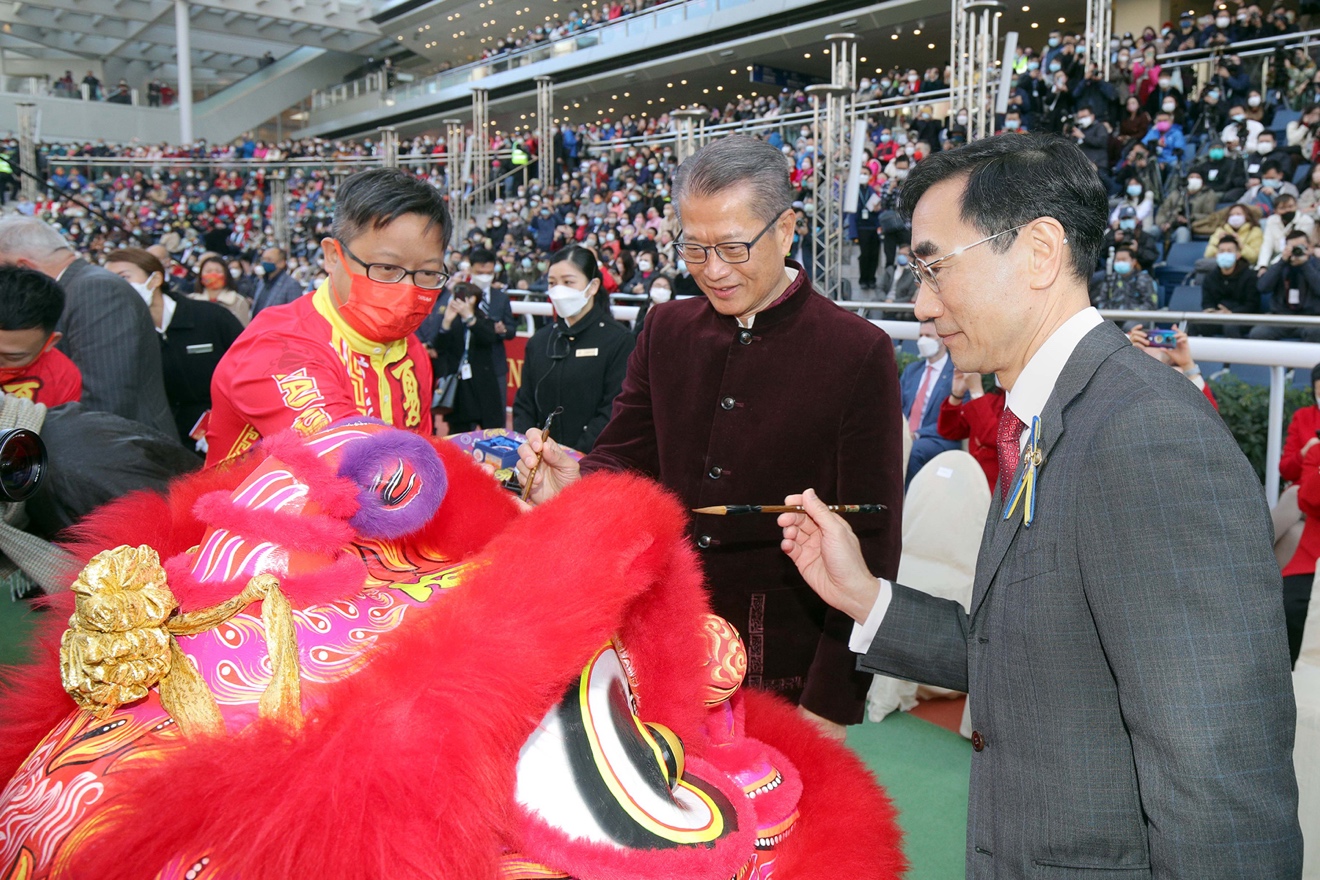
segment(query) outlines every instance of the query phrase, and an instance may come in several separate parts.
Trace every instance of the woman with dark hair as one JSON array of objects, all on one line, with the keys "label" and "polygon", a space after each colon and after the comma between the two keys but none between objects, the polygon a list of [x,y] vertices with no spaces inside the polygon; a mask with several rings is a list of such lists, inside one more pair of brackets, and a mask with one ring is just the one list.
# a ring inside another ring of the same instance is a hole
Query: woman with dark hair
[{"label": "woman with dark hair", "polygon": [[521,432],[542,425],[551,411],[563,407],[552,428],[552,435],[562,444],[587,453],[610,418],[613,401],[621,389],[635,337],[610,314],[608,297],[601,293],[601,273],[595,256],[585,248],[573,246],[559,250],[551,259],[547,279],[548,292],[558,318],[540,329],[528,342],[521,384],[514,403],[514,430]]},{"label": "woman with dark hair", "polygon": [[444,307],[442,325],[433,342],[440,364],[439,377],[457,373],[459,377],[453,408],[445,417],[450,433],[460,433],[478,428],[503,428],[505,424],[505,396],[495,371],[492,349],[498,338],[494,321],[481,307],[482,289],[470,282],[458,282],[453,285]]},{"label": "woman with dark hair", "polygon": [[634,322],[633,329],[634,336],[639,336],[643,330],[646,318],[651,308],[671,300],[673,296],[673,283],[668,276],[661,274],[655,274],[646,285],[647,301],[641,304],[638,314]]},{"label": "woman with dark hair", "polygon": [[243,330],[239,320],[221,305],[192,298],[176,298],[168,294],[165,285],[165,268],[153,254],[138,248],[124,248],[110,253],[105,268],[128,281],[148,305],[159,338],[165,391],[180,439],[186,448],[194,450],[198,439],[191,436],[200,419],[211,407],[211,380],[217,364]]},{"label": "woman with dark hair", "polygon": [[228,310],[245,327],[251,319],[251,307],[249,301],[238,291],[228,265],[224,258],[214,253],[205,253],[198,262],[195,290],[189,297],[194,300],[204,300],[218,305]]}]

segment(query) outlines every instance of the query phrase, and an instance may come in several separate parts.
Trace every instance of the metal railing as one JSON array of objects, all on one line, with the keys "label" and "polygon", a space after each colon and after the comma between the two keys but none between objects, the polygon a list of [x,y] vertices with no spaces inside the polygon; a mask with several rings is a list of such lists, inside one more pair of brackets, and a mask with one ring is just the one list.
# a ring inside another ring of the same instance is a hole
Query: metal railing
[{"label": "metal railing", "polygon": [[[1265,492],[1271,507],[1278,503],[1280,478],[1278,469],[1283,441],[1283,409],[1288,370],[1309,370],[1320,362],[1320,344],[1295,341],[1274,341],[1197,336],[1189,336],[1190,351],[1195,359],[1226,364],[1266,366],[1270,369],[1265,472]],[[1289,316],[1269,314],[1227,314],[1183,311],[1101,310],[1102,317],[1116,321],[1149,321],[1163,323],[1191,322],[1205,324],[1259,324],[1298,327],[1320,327],[1320,317]],[[920,326],[914,321],[872,319],[872,323],[882,328],[894,339],[917,339]],[[875,303],[844,301],[837,305],[856,311],[873,309],[896,312],[913,312],[912,303]]]},{"label": "metal railing", "polygon": [[[858,117],[876,115],[898,119],[905,119],[914,116],[923,108],[931,109],[933,118],[940,118],[949,112],[949,92],[947,88],[910,97],[868,101],[857,104]],[[813,110],[807,110],[731,122],[706,125],[702,127],[700,137],[706,139],[732,133],[748,134],[761,133],[775,129],[798,128],[804,125],[812,126],[814,118]],[[655,147],[674,143],[678,137],[677,130],[666,131],[632,137],[592,141],[587,144],[586,149],[598,153],[631,147]],[[784,137],[787,143],[795,137]]]},{"label": "metal railing", "polygon": [[[1193,68],[1198,82],[1208,81],[1215,65],[1226,55],[1234,55],[1243,58],[1263,58],[1260,80],[1263,84],[1270,82],[1270,64],[1277,48],[1301,48],[1310,53],[1312,43],[1320,37],[1320,28],[1301,32],[1237,42],[1221,46],[1205,47],[1156,55],[1162,69],[1172,70],[1187,67]],[[1268,87],[1263,85],[1261,92],[1265,92]]]}]

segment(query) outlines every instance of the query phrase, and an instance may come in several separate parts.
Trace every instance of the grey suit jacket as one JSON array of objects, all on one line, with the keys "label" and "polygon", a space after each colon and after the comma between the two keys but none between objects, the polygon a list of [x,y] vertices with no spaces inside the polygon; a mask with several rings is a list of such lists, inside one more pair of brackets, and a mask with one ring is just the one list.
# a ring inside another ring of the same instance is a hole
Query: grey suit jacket
[{"label": "grey suit jacket", "polygon": [[1135,348],[1107,322],[1086,335],[1063,371],[1041,417],[1045,461],[1039,473],[1037,518],[1030,530],[1021,526],[1021,511],[1004,523],[997,491],[984,532],[969,615],[958,604],[895,585],[891,603],[861,669],[968,691],[981,750],[973,752],[967,848],[967,878],[1020,878],[1151,878],[1295,880],[1300,875],[1302,850],[1292,758],[1295,716],[1281,599],[1281,581],[1262,487],[1222,422],[1192,383]]},{"label": "grey suit jacket", "polygon": [[127,282],[107,270],[77,259],[67,267],[58,281],[66,296],[64,311],[56,327],[64,336],[57,345],[81,370],[83,387],[81,401],[88,410],[107,412],[144,424],[170,437],[178,436],[164,390],[158,335],[146,304]]}]

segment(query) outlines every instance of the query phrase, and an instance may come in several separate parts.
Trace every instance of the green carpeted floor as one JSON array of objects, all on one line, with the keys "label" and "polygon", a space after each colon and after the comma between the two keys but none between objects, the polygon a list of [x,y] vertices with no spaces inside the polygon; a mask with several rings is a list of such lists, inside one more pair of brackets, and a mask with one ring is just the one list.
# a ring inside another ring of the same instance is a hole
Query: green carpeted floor
[{"label": "green carpeted floor", "polygon": [[14,664],[27,661],[27,642],[31,631],[34,614],[28,602],[12,602],[6,589],[0,596],[0,665]]},{"label": "green carpeted floor", "polygon": [[971,750],[970,743],[955,733],[903,712],[894,712],[882,721],[849,728],[848,743],[866,762],[899,811],[899,822],[904,832],[904,849],[909,861],[908,880],[961,880],[964,876],[965,842]]},{"label": "green carpeted floor", "polygon": [[[900,711],[889,716],[881,723],[869,723],[849,729],[848,744],[864,759],[895,804],[904,833],[904,848],[911,866],[907,880],[960,880],[964,875],[964,848],[971,746],[955,733]],[[12,603],[7,595],[0,595],[0,665],[23,662],[27,656],[27,643],[35,616],[27,602]]]}]

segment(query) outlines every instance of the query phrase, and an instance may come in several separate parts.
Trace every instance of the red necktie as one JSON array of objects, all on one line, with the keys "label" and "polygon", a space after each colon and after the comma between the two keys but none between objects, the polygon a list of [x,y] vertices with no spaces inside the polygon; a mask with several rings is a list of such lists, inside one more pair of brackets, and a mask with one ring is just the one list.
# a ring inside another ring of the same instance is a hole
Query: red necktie
[{"label": "red necktie", "polygon": [[909,416],[909,427],[912,434],[917,434],[921,425],[932,376],[934,370],[933,365],[927,364],[924,371],[923,379],[911,408]]},{"label": "red necktie", "polygon": [[999,465],[999,484],[1002,500],[1006,499],[1014,475],[1017,469],[1021,454],[1020,438],[1025,425],[1006,405],[998,422],[997,446]]}]

